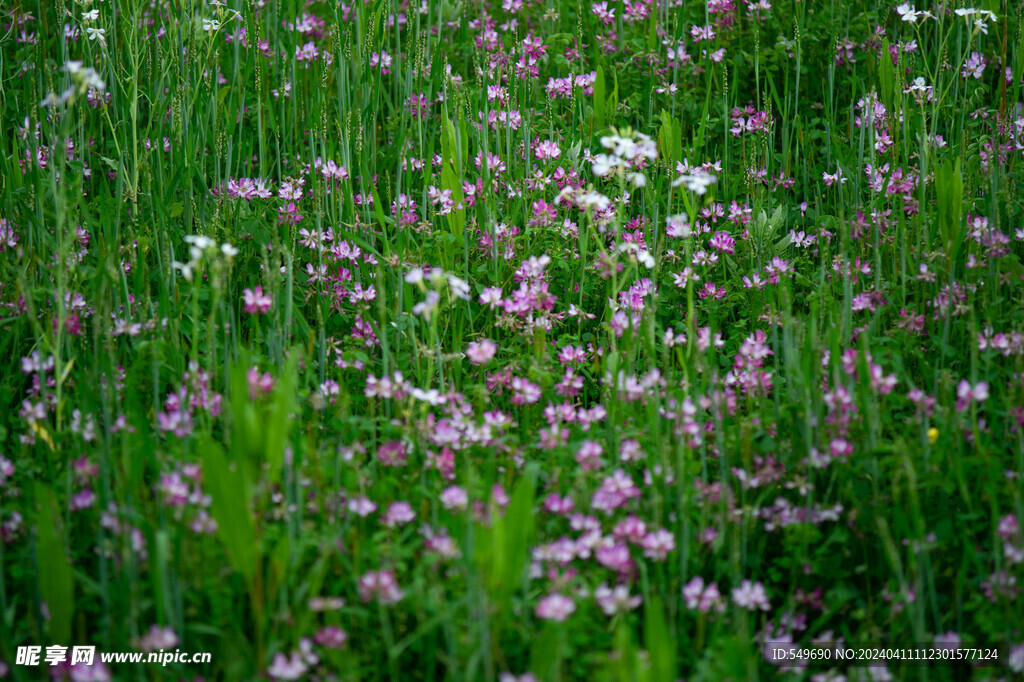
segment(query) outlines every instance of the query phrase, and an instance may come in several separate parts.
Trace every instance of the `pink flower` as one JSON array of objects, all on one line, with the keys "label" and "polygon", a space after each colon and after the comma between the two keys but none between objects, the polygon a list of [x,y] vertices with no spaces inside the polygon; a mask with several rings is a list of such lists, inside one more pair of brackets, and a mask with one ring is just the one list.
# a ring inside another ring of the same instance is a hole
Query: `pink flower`
[{"label": "pink flower", "polygon": [[268,394],[273,390],[274,384],[274,378],[268,371],[260,375],[257,367],[252,367],[247,372],[247,381],[251,400],[256,399],[260,392]]},{"label": "pink flower", "polygon": [[404,597],[404,592],[398,588],[398,584],[391,570],[369,571],[359,579],[358,589],[361,599],[367,603],[376,597],[382,604],[395,604]]},{"label": "pink flower", "polygon": [[409,503],[402,501],[391,503],[381,520],[384,525],[388,527],[393,527],[406,524],[411,522],[416,519],[416,514]]},{"label": "pink flower", "polygon": [[698,576],[690,580],[682,589],[682,594],[688,609],[697,610],[703,613],[714,611],[721,613],[725,610],[725,603],[721,596],[716,583],[711,583],[706,586],[702,577]]},{"label": "pink flower", "polygon": [[492,308],[499,304],[502,299],[503,292],[501,288],[497,287],[491,287],[483,290],[480,295],[479,300],[482,305],[486,305],[490,308]]},{"label": "pink flower", "polygon": [[464,510],[468,504],[468,496],[465,490],[458,486],[453,485],[445,489],[442,493],[440,499],[442,505],[445,509],[452,510]]},{"label": "pink flower", "polygon": [[574,508],[574,502],[570,496],[561,497],[556,493],[551,493],[544,501],[544,506],[547,511],[556,514],[569,514]]},{"label": "pink flower", "polygon": [[245,312],[253,314],[266,314],[272,306],[273,300],[269,295],[265,294],[260,286],[256,286],[254,290],[247,288],[244,291]]},{"label": "pink flower", "polygon": [[576,606],[572,599],[560,593],[553,593],[540,599],[535,609],[537,617],[543,620],[559,622],[563,622],[576,611]]},{"label": "pink flower", "polygon": [[95,661],[90,666],[83,663],[77,663],[72,666],[69,673],[69,679],[73,682],[110,682],[113,678],[109,670],[106,665],[99,661]]},{"label": "pink flower", "polygon": [[347,507],[350,512],[362,518],[367,517],[377,509],[377,505],[373,501],[366,497],[354,497],[348,501]]},{"label": "pink flower", "polygon": [[493,341],[489,339],[484,339],[478,342],[472,342],[468,344],[466,355],[473,365],[482,365],[487,363],[494,358],[497,348],[497,344]]},{"label": "pink flower", "polygon": [[161,627],[155,624],[150,627],[147,635],[139,640],[136,644],[138,649],[145,652],[151,652],[163,649],[173,649],[178,645],[179,640],[173,629],[169,627]]},{"label": "pink flower", "polygon": [[561,152],[556,143],[546,139],[538,144],[535,149],[535,155],[538,160],[553,159],[560,157]]},{"label": "pink flower", "polygon": [[536,676],[529,672],[525,672],[518,676],[514,675],[509,672],[502,672],[499,677],[499,682],[538,682]]},{"label": "pink flower", "polygon": [[267,670],[267,675],[276,680],[296,680],[301,678],[307,671],[307,667],[302,659],[301,654],[297,651],[293,651],[289,657],[281,653],[276,654],[270,666]]},{"label": "pink flower", "polygon": [[1024,672],[1024,643],[1013,646],[1010,650],[1007,665],[1012,672],[1019,673]]},{"label": "pink flower", "polygon": [[727,233],[723,231],[719,231],[713,236],[709,242],[709,246],[717,251],[731,254],[735,253],[735,240]]},{"label": "pink flower", "polygon": [[675,536],[669,531],[665,529],[658,529],[647,534],[641,543],[644,549],[644,556],[657,561],[661,561],[665,559],[668,553],[674,551],[676,547]]},{"label": "pink flower", "polygon": [[956,409],[962,412],[973,402],[981,403],[987,400],[989,396],[989,387],[987,383],[983,381],[972,386],[966,379],[960,381],[957,387],[957,398]]},{"label": "pink flower", "polygon": [[595,599],[606,616],[612,616],[618,613],[635,609],[640,605],[642,598],[638,595],[630,596],[628,586],[620,584],[612,589],[603,583],[595,589]]},{"label": "pink flower", "polygon": [[1008,514],[1000,520],[997,530],[998,534],[1004,539],[1009,539],[1015,537],[1020,530],[1020,525],[1015,515],[1013,514]]},{"label": "pink flower", "polygon": [[609,538],[605,538],[597,548],[595,553],[595,557],[599,564],[624,575],[628,574],[632,571],[634,565],[630,553],[628,545],[624,542],[616,542]]},{"label": "pink flower", "polygon": [[770,606],[764,586],[759,582],[753,583],[749,580],[744,580],[739,587],[732,589],[732,597],[734,604],[742,608],[753,611],[759,609],[763,611],[768,611]]},{"label": "pink flower", "polygon": [[403,466],[407,463],[408,453],[405,444],[401,441],[389,441],[379,446],[377,453],[378,460],[383,466],[392,467],[399,467]]},{"label": "pink flower", "polygon": [[314,636],[314,639],[317,644],[328,649],[335,649],[343,647],[348,639],[348,634],[338,626],[329,626],[321,628]]},{"label": "pink flower", "polygon": [[603,449],[601,445],[595,441],[589,440],[585,440],[581,445],[576,455],[576,460],[583,471],[597,470],[601,464],[601,457],[603,453]]}]

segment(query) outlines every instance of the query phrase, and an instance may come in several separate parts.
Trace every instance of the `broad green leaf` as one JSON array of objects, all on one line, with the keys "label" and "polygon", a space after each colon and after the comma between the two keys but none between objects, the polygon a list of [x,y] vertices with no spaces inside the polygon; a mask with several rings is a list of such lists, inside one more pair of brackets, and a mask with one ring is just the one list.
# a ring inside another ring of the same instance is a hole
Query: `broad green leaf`
[{"label": "broad green leaf", "polygon": [[265,448],[264,453],[268,468],[268,479],[274,483],[279,479],[283,463],[284,453],[296,410],[297,354],[293,354],[289,359],[277,382],[274,392],[274,398],[266,429]]},{"label": "broad green leaf", "polygon": [[249,506],[250,490],[245,459],[229,463],[221,446],[209,436],[205,436],[200,443],[199,450],[202,457],[204,484],[212,499],[211,514],[218,524],[217,534],[225,546],[232,567],[243,576],[250,585],[255,572],[258,550],[253,519]]},{"label": "broad green leaf", "polygon": [[[451,190],[451,196],[456,205],[463,205],[464,197],[461,185],[458,177],[450,164],[446,163],[441,172],[441,179],[442,189],[447,190]],[[466,223],[465,208],[453,208],[447,216],[447,220],[452,233],[461,238]]]},{"label": "broad green leaf", "polygon": [[651,667],[649,679],[653,682],[663,680],[676,680],[676,644],[672,639],[666,621],[660,598],[655,596],[648,599],[645,608],[644,642],[649,654]]},{"label": "broad green leaf", "polygon": [[38,506],[36,522],[38,531],[37,550],[38,580],[40,596],[47,606],[50,616],[48,625],[52,643],[68,645],[71,639],[71,624],[74,607],[73,580],[70,562],[65,548],[64,529],[55,494],[51,489],[41,482],[37,482],[35,487]]},{"label": "broad green leaf", "polygon": [[541,680],[556,680],[561,679],[562,640],[561,624],[553,622],[547,622],[537,635],[532,646],[530,670]]},{"label": "broad green leaf", "polygon": [[1024,77],[1024,30],[1018,31],[1018,44],[1016,52],[1016,57],[1015,82],[1020,82]]},{"label": "broad green leaf", "polygon": [[955,162],[947,161],[937,168],[935,178],[937,216],[942,244],[949,258],[953,258],[962,238],[961,219],[963,203],[963,178],[959,158]]},{"label": "broad green leaf", "polygon": [[517,485],[504,515],[494,525],[491,574],[493,588],[498,592],[500,601],[505,602],[517,586],[521,585],[523,572],[526,566],[530,544],[535,530],[535,520],[533,509],[536,488],[537,470],[536,465],[530,465]]},{"label": "broad green leaf", "polygon": [[607,99],[605,80],[603,68],[599,65],[596,69],[596,78],[594,84],[593,107],[594,105],[594,124],[596,129],[601,129],[605,127],[606,123],[606,111]]},{"label": "broad green leaf", "polygon": [[879,62],[879,76],[882,98],[882,102],[885,106],[888,113],[891,115],[895,114],[894,102],[895,92],[895,74],[890,51],[890,47],[888,39],[884,37]]}]

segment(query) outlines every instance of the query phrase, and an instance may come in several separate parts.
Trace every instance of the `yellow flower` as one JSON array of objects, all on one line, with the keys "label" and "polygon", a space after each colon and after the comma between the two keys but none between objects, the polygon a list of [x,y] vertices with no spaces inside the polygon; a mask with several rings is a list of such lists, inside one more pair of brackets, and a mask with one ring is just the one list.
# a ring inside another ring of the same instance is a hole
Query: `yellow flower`
[{"label": "yellow flower", "polygon": [[930,427],[928,431],[928,435],[929,443],[933,445],[935,444],[938,438],[939,434],[939,430],[935,427]]}]

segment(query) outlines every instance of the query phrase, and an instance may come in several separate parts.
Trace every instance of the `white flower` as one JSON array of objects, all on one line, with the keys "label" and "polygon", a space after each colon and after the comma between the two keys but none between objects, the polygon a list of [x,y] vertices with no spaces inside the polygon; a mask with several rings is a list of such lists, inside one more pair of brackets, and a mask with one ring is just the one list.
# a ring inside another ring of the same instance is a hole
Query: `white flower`
[{"label": "white flower", "polygon": [[653,268],[655,264],[654,258],[649,251],[640,247],[635,242],[624,242],[617,248],[617,252],[626,254],[629,258],[634,260],[649,269]]},{"label": "white flower", "polygon": [[998,16],[994,13],[988,10],[972,8],[961,8],[954,11],[957,15],[966,19],[970,22],[970,18],[975,15],[978,15],[978,19],[974,20],[974,27],[980,32],[984,34],[988,33],[988,22],[990,21],[994,23],[998,21]]},{"label": "white flower", "polygon": [[[61,106],[67,101],[67,97],[63,96],[58,96],[56,93],[50,92],[40,102],[40,108],[47,108]],[[73,88],[69,89],[68,93],[73,93]]]},{"label": "white flower", "polygon": [[215,19],[203,19],[202,24],[203,30],[209,32],[213,32],[218,31],[221,25],[219,21]]},{"label": "white flower", "polygon": [[642,158],[653,160],[658,156],[656,143],[647,135],[626,129],[621,135],[615,134],[601,138],[601,145],[612,153],[608,154],[598,154],[593,159],[593,172],[599,176],[605,176],[614,169],[623,167],[627,162],[640,160]]},{"label": "white flower", "polygon": [[178,261],[172,261],[172,268],[179,270],[183,276],[187,281],[191,281],[192,277],[192,268],[190,264],[182,263]]},{"label": "white flower", "polygon": [[717,176],[704,173],[698,170],[696,173],[688,175],[682,175],[672,182],[672,186],[675,187],[685,184],[687,189],[699,195],[704,195],[708,187],[716,182]]},{"label": "white flower", "polygon": [[621,160],[613,155],[599,154],[595,156],[592,167],[593,173],[600,177],[606,176],[614,169],[621,165]]},{"label": "white flower", "polygon": [[238,252],[237,248],[229,243],[224,243],[221,247],[222,253],[229,258],[233,258]]},{"label": "white flower", "polygon": [[411,394],[417,400],[428,403],[434,406],[441,405],[444,401],[439,391],[435,389],[424,390],[419,388],[413,388]]},{"label": "white flower", "polygon": [[105,82],[100,77],[98,72],[94,69],[90,67],[86,67],[80,71],[80,77],[85,86],[101,91],[105,90]]},{"label": "white flower", "polygon": [[671,237],[686,238],[692,235],[692,229],[687,214],[679,214],[677,215],[669,216],[666,220],[667,234]]},{"label": "white flower", "polygon": [[918,14],[909,3],[903,3],[896,8],[896,12],[904,22],[915,23],[918,17]]},{"label": "white flower", "polygon": [[203,235],[186,235],[183,240],[189,244],[194,246],[201,251],[204,251],[209,248],[215,246],[215,243],[209,238]]},{"label": "white flower", "polygon": [[86,27],[86,33],[89,39],[92,40],[99,41],[101,45],[105,45],[105,29],[92,27]]},{"label": "white flower", "polygon": [[470,300],[470,287],[469,283],[453,275],[448,275],[448,283],[453,295],[464,300]]},{"label": "white flower", "polygon": [[408,272],[405,277],[405,282],[414,285],[422,284],[424,280],[424,274],[422,269],[417,267]]},{"label": "white flower", "polygon": [[99,16],[99,9],[94,9],[82,13],[82,20],[85,22],[92,22],[98,20]]},{"label": "white flower", "polygon": [[436,288],[440,288],[446,281],[446,275],[440,268],[435,268],[430,271],[429,277],[431,285]]},{"label": "white flower", "polygon": [[430,318],[437,307],[440,299],[439,294],[434,289],[427,292],[425,300],[413,306],[413,313],[416,315],[421,315],[427,319],[431,319]]},{"label": "white flower", "polygon": [[611,203],[609,197],[595,191],[588,191],[581,198],[583,204],[587,207],[592,208],[599,212],[607,210]]}]

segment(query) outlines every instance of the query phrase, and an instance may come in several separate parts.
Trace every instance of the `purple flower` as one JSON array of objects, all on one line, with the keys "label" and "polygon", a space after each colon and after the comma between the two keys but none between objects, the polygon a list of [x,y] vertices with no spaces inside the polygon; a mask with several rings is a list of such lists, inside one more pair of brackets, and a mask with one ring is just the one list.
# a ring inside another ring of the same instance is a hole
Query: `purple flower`
[{"label": "purple flower", "polygon": [[335,649],[343,647],[348,640],[348,634],[338,626],[326,626],[317,631],[314,636],[314,640],[318,645],[328,649]]},{"label": "purple flower", "polygon": [[440,498],[440,502],[445,509],[452,510],[464,510],[468,504],[468,496],[465,490],[458,486],[453,485],[442,491]]},{"label": "purple flower", "polygon": [[535,610],[537,617],[543,620],[559,622],[563,622],[576,611],[576,605],[572,599],[560,593],[553,593],[540,599]]},{"label": "purple flower", "polygon": [[735,253],[735,240],[727,233],[723,231],[720,231],[715,233],[713,237],[709,241],[709,246],[719,252],[732,254]]},{"label": "purple flower", "polygon": [[298,680],[305,674],[308,668],[302,658],[301,654],[297,651],[293,651],[288,658],[282,653],[276,654],[271,664],[266,671],[268,676],[276,680]]},{"label": "purple flower", "polygon": [[702,577],[698,576],[690,580],[682,589],[682,595],[688,609],[697,610],[703,613],[714,611],[720,613],[725,611],[725,602],[722,598],[716,583],[706,585]]},{"label": "purple flower", "polygon": [[383,570],[379,571],[369,571],[358,579],[358,590],[361,598],[364,602],[368,602],[375,598],[384,604],[394,604],[400,601],[404,596],[404,592],[399,589],[396,579],[391,571]]},{"label": "purple flower", "polygon": [[273,299],[269,295],[264,293],[261,286],[256,286],[255,289],[246,288],[244,291],[244,311],[251,314],[266,314],[270,309],[273,303]]},{"label": "purple flower", "polygon": [[763,611],[768,611],[770,606],[764,586],[759,582],[753,583],[749,580],[744,580],[739,587],[732,589],[732,597],[733,603],[742,608],[753,611],[759,609]]},{"label": "purple flower", "polygon": [[466,352],[467,357],[473,365],[484,365],[494,358],[497,348],[497,344],[493,341],[489,339],[484,339],[478,342],[469,342]]},{"label": "purple flower", "polygon": [[620,584],[610,589],[607,584],[603,583],[595,589],[594,598],[606,616],[612,616],[618,613],[636,609],[643,599],[638,595],[630,596],[629,589],[626,585]]},{"label": "purple flower", "polygon": [[384,525],[388,527],[393,527],[410,523],[416,518],[416,514],[409,503],[402,501],[391,503],[381,520]]}]

